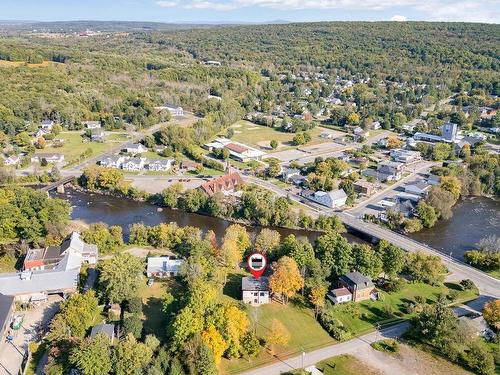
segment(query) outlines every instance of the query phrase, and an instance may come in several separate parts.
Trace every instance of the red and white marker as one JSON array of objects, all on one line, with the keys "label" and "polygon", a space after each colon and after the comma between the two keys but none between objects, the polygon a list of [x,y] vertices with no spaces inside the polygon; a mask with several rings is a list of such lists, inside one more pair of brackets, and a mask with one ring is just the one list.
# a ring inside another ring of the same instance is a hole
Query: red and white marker
[{"label": "red and white marker", "polygon": [[267,263],[267,261],[263,254],[259,253],[253,253],[248,257],[247,264],[249,270],[252,275],[257,279],[259,279],[262,275],[265,270]]}]

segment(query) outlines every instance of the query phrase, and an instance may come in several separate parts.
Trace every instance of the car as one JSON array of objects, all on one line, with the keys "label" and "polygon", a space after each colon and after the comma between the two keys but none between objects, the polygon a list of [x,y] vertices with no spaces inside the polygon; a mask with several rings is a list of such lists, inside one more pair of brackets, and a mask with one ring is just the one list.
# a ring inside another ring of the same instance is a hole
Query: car
[{"label": "car", "polygon": [[153,278],[149,278],[147,282],[148,287],[149,286],[152,286],[154,284],[154,280]]}]

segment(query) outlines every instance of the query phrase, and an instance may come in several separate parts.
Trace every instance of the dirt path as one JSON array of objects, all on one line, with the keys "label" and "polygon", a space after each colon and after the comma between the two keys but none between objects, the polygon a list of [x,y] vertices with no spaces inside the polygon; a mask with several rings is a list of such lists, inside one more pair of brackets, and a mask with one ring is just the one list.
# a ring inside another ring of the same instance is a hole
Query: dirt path
[{"label": "dirt path", "polygon": [[363,346],[351,354],[372,368],[377,369],[388,375],[414,374],[415,375],[466,375],[471,373],[443,359],[439,358],[415,348],[410,347],[404,344],[400,344],[400,349],[399,353],[392,355],[377,351],[369,347]]}]

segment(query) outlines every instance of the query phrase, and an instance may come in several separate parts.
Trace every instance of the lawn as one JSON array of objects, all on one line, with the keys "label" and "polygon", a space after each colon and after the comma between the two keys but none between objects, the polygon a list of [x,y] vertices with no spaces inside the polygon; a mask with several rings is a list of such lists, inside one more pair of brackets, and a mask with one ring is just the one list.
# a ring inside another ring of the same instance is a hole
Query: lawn
[{"label": "lawn", "polygon": [[[234,134],[232,140],[258,148],[264,147],[268,152],[273,150],[267,149],[269,146],[269,141],[275,140],[282,144],[278,149],[279,150],[294,147],[291,142],[295,135],[295,133],[291,133],[283,132],[277,129],[255,124],[245,120],[241,120],[231,126],[234,131]],[[325,130],[317,126],[315,128],[308,131],[312,138],[312,140],[307,145],[324,142],[324,140],[318,136]],[[224,135],[224,133],[219,135]]]},{"label": "lawn", "polygon": [[[291,302],[287,305],[283,305],[276,302],[256,307],[247,306],[247,312],[252,325],[255,327],[258,337],[264,339],[267,333],[273,319],[279,319],[291,334],[291,338],[286,348],[277,348],[276,353],[276,357],[282,358],[291,356],[295,354],[300,353],[303,349],[307,351],[330,344],[335,342],[316,320],[312,309]],[[244,359],[222,360],[221,367],[222,372],[228,374],[236,373],[247,370],[253,367],[260,366],[276,360],[266,349],[262,349],[258,357],[250,360]],[[242,272],[237,274],[233,274],[228,277],[228,281],[224,288],[222,297],[223,301],[240,300],[241,277],[246,274]]]},{"label": "lawn", "polygon": [[[360,334],[373,330],[375,323],[385,323],[400,318],[407,318],[411,316],[404,311],[404,303],[413,300],[415,296],[421,296],[425,298],[428,304],[436,301],[440,294],[447,294],[450,289],[458,290],[461,289],[459,285],[451,283],[441,286],[433,286],[422,283],[409,283],[404,288],[397,292],[388,293],[381,291],[383,300],[373,301],[368,300],[353,304],[340,305],[335,308],[337,312],[337,317],[355,334]],[[468,291],[459,291],[457,301],[462,301],[472,299],[477,296],[477,290],[470,290]],[[390,306],[394,314],[394,318],[388,318],[385,313],[386,306]]]},{"label": "lawn", "polygon": [[37,150],[37,153],[61,153],[65,155],[65,162],[68,163],[76,162],[82,153],[89,149],[93,151],[91,156],[95,156],[116,145],[115,141],[111,143],[108,142],[102,143],[86,141],[82,136],[83,132],[78,131],[72,132],[62,132],[56,136],[57,139],[64,139],[64,145],[61,147],[56,147],[48,146],[42,150]]},{"label": "lawn", "polygon": [[362,374],[367,375],[377,374],[381,373],[373,369],[353,356],[347,355],[340,355],[320,362],[315,366],[326,375],[355,375]]}]

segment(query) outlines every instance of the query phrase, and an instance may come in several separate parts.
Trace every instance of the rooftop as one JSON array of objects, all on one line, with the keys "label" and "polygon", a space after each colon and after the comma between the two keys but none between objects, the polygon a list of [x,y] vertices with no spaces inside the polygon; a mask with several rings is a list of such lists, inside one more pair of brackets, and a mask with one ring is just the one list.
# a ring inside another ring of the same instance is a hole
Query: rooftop
[{"label": "rooftop", "polygon": [[268,289],[268,278],[266,277],[261,277],[257,279],[252,276],[248,276],[250,277],[243,277],[242,280],[242,290],[245,291],[267,291]]},{"label": "rooftop", "polygon": [[371,280],[370,279],[359,272],[358,271],[354,271],[344,275],[339,278],[341,280],[345,282],[350,285],[356,286],[359,288],[365,288],[372,287],[374,286]]}]

